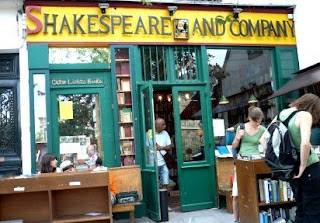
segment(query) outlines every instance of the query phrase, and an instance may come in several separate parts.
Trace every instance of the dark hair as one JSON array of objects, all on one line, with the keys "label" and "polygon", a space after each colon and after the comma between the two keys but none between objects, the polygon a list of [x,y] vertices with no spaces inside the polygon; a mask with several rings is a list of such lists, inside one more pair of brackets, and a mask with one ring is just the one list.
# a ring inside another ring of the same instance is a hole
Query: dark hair
[{"label": "dark hair", "polygon": [[57,158],[54,154],[50,153],[46,153],[45,156],[44,154],[41,160],[41,173],[52,173],[56,171],[56,168],[50,167],[52,166],[50,164],[52,160],[57,160]]},{"label": "dark hair", "polygon": [[261,121],[264,117],[264,115],[262,111],[259,107],[251,106],[248,109],[248,117],[250,117],[253,121],[257,121],[261,119]]},{"label": "dark hair", "polygon": [[311,94],[304,94],[304,95],[292,102],[289,106],[291,107],[295,107],[300,111],[305,111],[309,112],[312,116],[313,122],[313,124],[315,124],[319,123],[320,119],[320,99],[317,95]]},{"label": "dark hair", "polygon": [[97,163],[95,163],[97,167],[100,166],[102,166],[102,159],[99,157],[97,157],[96,162]]}]

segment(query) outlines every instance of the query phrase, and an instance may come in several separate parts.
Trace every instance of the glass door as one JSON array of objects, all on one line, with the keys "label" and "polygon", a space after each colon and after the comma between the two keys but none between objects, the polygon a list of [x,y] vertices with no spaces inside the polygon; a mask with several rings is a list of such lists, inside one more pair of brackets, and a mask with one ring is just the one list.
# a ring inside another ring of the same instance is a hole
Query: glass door
[{"label": "glass door", "polygon": [[139,91],[140,107],[141,114],[142,120],[141,136],[142,140],[141,145],[143,145],[142,150],[142,171],[143,187],[144,199],[146,203],[147,213],[148,217],[149,217],[155,221],[160,221],[160,207],[158,187],[159,187],[158,179],[157,162],[157,151],[155,146],[155,139],[154,135],[155,129],[154,119],[153,96],[153,91],[151,83],[141,86]]},{"label": "glass door", "polygon": [[173,94],[174,112],[177,154],[178,164],[178,169],[180,192],[180,197],[181,211],[190,211],[214,207],[215,187],[215,177],[214,170],[212,138],[214,137],[208,134],[212,131],[212,119],[208,115],[208,111],[209,103],[206,102],[205,87],[197,86],[188,87],[173,87]]},{"label": "glass door", "polygon": [[52,105],[53,135],[53,151],[55,154],[59,154],[58,160],[61,162],[65,160],[70,160],[75,166],[76,170],[86,170],[94,168],[97,157],[101,157],[104,165],[108,166],[108,160],[106,156],[110,156],[109,152],[105,154],[108,145],[112,148],[110,145],[114,142],[113,137],[113,124],[109,123],[107,127],[104,118],[105,120],[107,110],[111,110],[111,103],[106,103],[106,100],[103,88],[83,88],[79,89],[74,89],[54,90],[51,95]]}]

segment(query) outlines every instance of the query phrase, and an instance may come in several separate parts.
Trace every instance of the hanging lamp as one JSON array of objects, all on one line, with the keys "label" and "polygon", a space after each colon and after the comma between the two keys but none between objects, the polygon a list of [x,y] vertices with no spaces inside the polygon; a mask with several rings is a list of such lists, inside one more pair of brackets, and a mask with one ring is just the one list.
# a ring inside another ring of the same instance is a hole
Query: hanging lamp
[{"label": "hanging lamp", "polygon": [[222,96],[220,99],[219,104],[222,105],[229,104],[229,102],[227,98],[223,95]]},{"label": "hanging lamp", "polygon": [[257,103],[258,101],[256,97],[252,94],[249,99],[248,102],[249,104],[253,103]]}]

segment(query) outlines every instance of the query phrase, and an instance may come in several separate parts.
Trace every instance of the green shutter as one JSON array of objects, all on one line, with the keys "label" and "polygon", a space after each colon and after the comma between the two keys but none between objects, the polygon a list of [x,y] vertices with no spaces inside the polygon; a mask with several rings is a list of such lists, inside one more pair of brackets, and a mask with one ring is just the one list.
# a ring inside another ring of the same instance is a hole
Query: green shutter
[{"label": "green shutter", "polygon": [[[295,76],[295,71],[296,73],[299,69],[297,51],[296,47],[276,47],[277,69],[277,77],[276,89],[280,88],[284,85],[291,79]],[[279,104],[279,110],[280,110],[286,107],[287,100],[296,98],[300,97],[298,91],[294,91],[294,92],[286,94],[285,95],[280,97]]]}]

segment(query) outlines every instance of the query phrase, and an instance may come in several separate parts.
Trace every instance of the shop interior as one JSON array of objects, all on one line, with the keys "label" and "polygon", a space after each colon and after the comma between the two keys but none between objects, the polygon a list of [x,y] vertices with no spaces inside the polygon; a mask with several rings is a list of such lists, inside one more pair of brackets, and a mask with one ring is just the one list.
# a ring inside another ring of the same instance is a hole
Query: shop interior
[{"label": "shop interior", "polygon": [[[166,130],[170,136],[172,145],[172,149],[170,153],[175,160],[177,160],[176,148],[174,138],[175,140],[174,118],[173,109],[172,94],[171,90],[158,90],[154,89],[154,108],[155,118],[159,117],[164,119],[166,123]],[[180,197],[179,192],[178,173],[177,169],[169,169],[169,179],[170,177],[168,188],[168,205],[171,210],[180,210]]]}]

